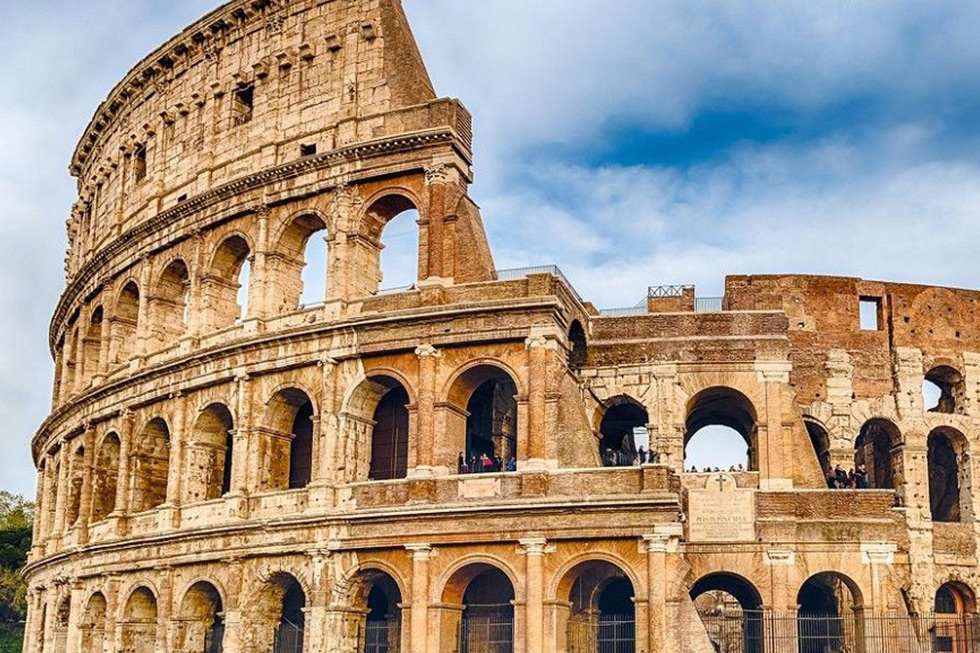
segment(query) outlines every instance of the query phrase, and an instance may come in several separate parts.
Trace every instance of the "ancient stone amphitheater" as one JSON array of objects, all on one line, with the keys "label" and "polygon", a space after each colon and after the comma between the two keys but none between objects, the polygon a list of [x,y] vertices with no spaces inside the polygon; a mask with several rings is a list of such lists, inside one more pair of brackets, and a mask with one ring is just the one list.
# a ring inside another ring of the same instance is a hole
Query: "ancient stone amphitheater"
[{"label": "ancient stone amphitheater", "polygon": [[[68,282],[49,329],[56,374],[52,412],[33,439],[39,509],[30,564],[27,652],[360,653],[892,652],[975,651],[979,498],[972,493],[980,412],[980,293],[839,277],[730,276],[723,300],[698,299],[690,287],[654,287],[641,308],[603,313],[581,297],[556,268],[496,271],[477,206],[466,194],[472,178],[471,118],[461,102],[436,97],[398,0],[234,0],[201,19],[138,64],[99,107],[71,160],[80,193],[69,222]],[[381,256],[388,222],[417,210],[418,276],[411,288],[382,291]],[[684,473],[687,444],[705,427],[727,427],[744,443],[745,469],[723,473]],[[326,295],[302,306],[304,264],[317,248],[328,250]],[[825,469],[867,470],[862,488],[828,489]],[[940,388],[936,407],[923,403],[923,379]]]}]

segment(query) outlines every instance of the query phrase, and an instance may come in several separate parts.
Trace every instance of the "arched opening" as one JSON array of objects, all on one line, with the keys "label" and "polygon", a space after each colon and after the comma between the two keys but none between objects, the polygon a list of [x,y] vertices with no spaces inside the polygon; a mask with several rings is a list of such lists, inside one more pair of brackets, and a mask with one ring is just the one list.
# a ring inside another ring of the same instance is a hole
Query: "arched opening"
[{"label": "arched opening", "polygon": [[359,629],[359,644],[357,649],[359,653],[396,653],[401,650],[402,624],[401,607],[402,597],[398,585],[390,575],[379,571],[369,571],[359,574],[357,586],[357,594],[352,602],[354,607],[364,615],[364,620]]},{"label": "arched opening", "polygon": [[634,653],[636,636],[634,589],[632,583],[622,570],[610,563],[603,561],[589,561],[578,565],[566,574],[559,587],[559,595],[570,604],[564,629],[559,622],[559,632],[564,631],[566,639],[565,651],[579,653]]},{"label": "arched opening", "polygon": [[484,473],[516,470],[518,421],[517,386],[513,378],[501,368],[493,365],[478,365],[467,370],[456,379],[449,391],[449,402],[455,410],[446,410],[447,432],[457,434],[452,440],[461,444],[457,471],[468,473]]},{"label": "arched opening", "polygon": [[121,627],[121,650],[129,652],[157,651],[156,641],[157,621],[158,614],[156,597],[151,590],[144,586],[136,589],[130,596],[125,605]]},{"label": "arched opening", "polygon": [[689,401],[684,440],[684,467],[703,471],[722,470],[741,471],[758,471],[758,439],[757,412],[749,399],[739,391],[725,387],[715,387],[701,391]]},{"label": "arched opening", "polygon": [[268,444],[270,451],[270,463],[267,467],[268,478],[264,482],[265,486],[271,489],[300,489],[308,486],[312,477],[313,451],[313,420],[314,410],[313,403],[304,391],[293,388],[278,391],[268,403],[266,413],[266,425],[271,432]]},{"label": "arched opening", "polygon": [[378,270],[376,282],[369,285],[369,279],[364,281],[367,294],[374,293],[383,288],[388,291],[410,287],[418,281],[420,269],[418,227],[419,213],[414,203],[405,196],[392,194],[381,198],[374,202],[366,213],[365,223],[367,239],[365,256],[371,263],[367,270],[374,269]]},{"label": "arched opening", "polygon": [[66,517],[66,523],[70,527],[75,525],[80,521],[81,513],[81,498],[84,481],[87,471],[85,468],[85,450],[84,446],[79,446],[72,457],[70,465],[70,471],[68,491],[68,503]]},{"label": "arched opening", "polygon": [[230,411],[224,404],[214,403],[204,409],[196,420],[186,452],[187,464],[187,473],[185,479],[185,500],[189,503],[219,499],[231,491],[234,456],[234,421]]},{"label": "arched opening", "polygon": [[934,645],[932,650],[936,653],[969,653],[976,640],[976,601],[972,590],[961,582],[947,582],[937,590],[934,607],[935,616]]},{"label": "arched opening", "polygon": [[968,445],[962,433],[949,427],[940,427],[931,432],[927,440],[928,454],[927,452],[931,517],[934,522],[966,522],[971,512]]},{"label": "arched opening", "polygon": [[151,298],[151,310],[153,314],[151,325],[154,340],[158,347],[166,347],[171,345],[183,335],[189,320],[189,306],[190,278],[187,266],[183,260],[177,259],[169,264],[161,276],[157,286],[155,295]]},{"label": "arched opening", "polygon": [[745,653],[763,653],[762,598],[758,591],[747,579],[732,573],[714,573],[701,578],[691,587],[690,594],[710,639],[717,651],[737,651]]},{"label": "arched opening", "polygon": [[149,422],[132,446],[132,460],[133,496],[131,504],[134,512],[142,512],[161,506],[166,502],[169,471],[170,447],[170,431],[165,421],[159,417]]},{"label": "arched opening", "polygon": [[345,477],[347,481],[384,480],[403,478],[407,476],[410,438],[410,419],[408,407],[411,402],[409,394],[401,382],[391,376],[380,374],[370,376],[358,385],[349,398],[342,416],[341,439],[340,445],[346,453],[345,459],[350,464]]},{"label": "arched opening", "polygon": [[514,643],[514,588],[508,576],[500,570],[488,565],[478,564],[469,566],[455,573],[445,591],[454,592],[462,591],[461,599],[456,600],[462,607],[459,628],[452,630],[459,633],[458,653],[513,653]]},{"label": "arched opening", "polygon": [[809,417],[804,417],[803,421],[813,449],[821,469],[825,474],[832,469],[832,461],[830,451],[830,445],[829,434],[826,428],[818,421]]},{"label": "arched opening", "polygon": [[250,247],[242,236],[230,236],[219,246],[213,258],[210,273],[204,281],[204,289],[208,299],[207,324],[213,331],[232,325],[248,316],[248,296],[251,266],[249,258],[251,254]]},{"label": "arched opening", "polygon": [[408,457],[409,417],[407,408],[409,401],[409,397],[404,387],[397,385],[386,392],[379,402],[374,414],[371,442],[371,459],[369,476],[370,480],[388,480],[407,477]]},{"label": "arched opening", "polygon": [[115,510],[119,468],[120,446],[120,438],[114,433],[109,433],[104,437],[97,454],[92,484],[92,521],[99,521],[105,519]]},{"label": "arched opening", "polygon": [[963,408],[965,396],[965,384],[962,374],[951,366],[937,366],[926,374],[923,381],[923,407],[928,412],[945,413],[949,414],[958,413],[964,413]]},{"label": "arched opening", "polygon": [[68,642],[68,632],[71,616],[71,601],[70,596],[65,596],[60,600],[55,616],[55,620],[53,648],[54,653],[66,653]]},{"label": "arched opening", "polygon": [[271,651],[275,653],[304,653],[306,594],[297,579],[288,573],[278,572],[269,579],[255,600],[250,602],[251,620],[255,629],[256,639],[254,651]]},{"label": "arched opening", "polygon": [[117,300],[112,321],[112,346],[113,354],[111,358],[115,363],[122,363],[128,361],[136,352],[136,340],[138,325],[140,297],[140,291],[135,282],[130,281],[123,288]]},{"label": "arched opening", "polygon": [[618,397],[608,402],[600,424],[600,433],[599,452],[603,465],[607,467],[624,466],[631,466],[638,460],[639,452],[643,449],[645,459],[649,447],[649,438],[647,427],[650,421],[647,410],[638,402],[628,397]]},{"label": "arched opening", "polygon": [[294,219],[283,233],[276,251],[279,255],[272,264],[278,268],[276,277],[281,279],[281,287],[282,297],[280,310],[293,310],[301,306],[307,306],[323,302],[327,295],[327,281],[329,254],[326,223],[319,216],[308,214]]},{"label": "arched opening", "polygon": [[194,584],[187,592],[181,602],[175,638],[176,650],[181,653],[221,653],[223,644],[224,630],[224,618],[221,595],[211,583],[201,581]]},{"label": "arched opening", "polygon": [[104,595],[100,592],[96,592],[89,599],[80,623],[81,653],[103,653],[104,649],[107,607],[107,602]]},{"label": "arched opening", "polygon": [[85,335],[83,349],[84,353],[83,366],[83,373],[86,378],[90,379],[99,373],[103,333],[104,312],[102,307],[98,306],[92,313],[89,322],[88,328]]},{"label": "arched opening", "polygon": [[568,337],[569,342],[568,363],[570,368],[575,371],[579,370],[585,366],[587,362],[587,343],[585,331],[582,325],[578,320],[574,320],[570,325]]},{"label": "arched opening", "polygon": [[855,468],[857,475],[866,474],[869,487],[881,489],[896,489],[901,485],[902,445],[902,438],[897,426],[887,420],[877,418],[868,421],[862,428],[855,442]]},{"label": "arched opening", "polygon": [[839,573],[824,572],[812,576],[802,585],[797,598],[799,608],[797,620],[797,631],[800,653],[824,653],[828,651],[854,651],[860,640],[861,625],[858,621],[858,610],[862,604],[860,593],[853,581]]}]

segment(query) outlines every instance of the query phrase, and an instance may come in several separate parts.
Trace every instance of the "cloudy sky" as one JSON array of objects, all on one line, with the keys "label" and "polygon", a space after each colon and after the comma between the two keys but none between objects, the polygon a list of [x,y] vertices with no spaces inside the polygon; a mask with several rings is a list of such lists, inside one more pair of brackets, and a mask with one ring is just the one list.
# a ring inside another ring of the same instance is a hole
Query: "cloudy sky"
[{"label": "cloudy sky", "polygon": [[[499,268],[556,262],[582,293],[604,307],[630,306],[643,297],[647,285],[696,283],[702,296],[720,295],[725,273],[812,272],[978,287],[980,218],[980,4],[949,0],[805,0],[404,0],[438,92],[463,99],[476,118],[478,181],[471,194],[480,202]],[[0,51],[6,64],[0,86],[0,420],[0,488],[33,494],[34,482],[27,441],[49,409],[52,368],[46,345],[47,321],[63,285],[64,223],[75,193],[66,167],[77,139],[98,103],[136,61],[217,3],[213,0],[47,0],[36,2],[1,0]]]}]

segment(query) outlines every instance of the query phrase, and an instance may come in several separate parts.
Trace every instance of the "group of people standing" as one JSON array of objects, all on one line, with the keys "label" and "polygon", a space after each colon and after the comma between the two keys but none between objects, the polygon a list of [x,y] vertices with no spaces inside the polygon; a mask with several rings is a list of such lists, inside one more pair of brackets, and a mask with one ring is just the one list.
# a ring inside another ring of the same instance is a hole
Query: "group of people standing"
[{"label": "group of people standing", "polygon": [[457,467],[457,471],[459,475],[472,474],[497,473],[505,471],[514,473],[517,469],[517,462],[515,457],[511,456],[505,463],[503,459],[498,457],[494,454],[490,454],[482,453],[478,456],[474,453],[467,458],[461,451],[458,456]]},{"label": "group of people standing", "polygon": [[833,469],[828,467],[825,472],[826,481],[830,489],[866,489],[870,488],[868,474],[865,467],[862,463],[856,469],[852,467],[849,471],[845,471],[839,464]]},{"label": "group of people standing", "polygon": [[652,450],[648,452],[641,446],[636,453],[624,450],[614,450],[610,448],[606,448],[602,454],[602,462],[604,467],[623,467],[640,466],[646,464],[656,464],[660,462],[660,453]]}]

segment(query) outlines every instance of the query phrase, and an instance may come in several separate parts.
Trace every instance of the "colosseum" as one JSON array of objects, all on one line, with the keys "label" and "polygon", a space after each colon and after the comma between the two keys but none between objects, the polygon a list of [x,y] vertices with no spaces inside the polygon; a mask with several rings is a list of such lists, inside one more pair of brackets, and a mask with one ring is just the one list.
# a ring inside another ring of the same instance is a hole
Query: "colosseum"
[{"label": "colosseum", "polygon": [[[963,653],[980,650],[976,600],[980,497],[971,491],[980,448],[980,292],[845,278],[802,276],[730,276],[722,299],[699,298],[692,287],[654,287],[639,308],[602,312],[577,292],[556,267],[496,270],[478,207],[467,193],[473,177],[471,116],[459,101],[436,96],[399,0],[233,0],[196,22],[135,66],[97,109],[70,162],[80,193],[68,223],[67,281],[48,335],[56,366],[52,411],[31,442],[38,473],[38,515],[28,568],[27,653],[731,653]],[[404,213],[418,236],[416,284],[390,290],[380,275],[386,225]],[[689,443],[704,428],[733,432],[746,464],[699,473],[684,462]],[[305,266],[315,251],[327,260],[324,296],[303,304]],[[938,388],[936,406],[922,399],[924,381]]]}]

